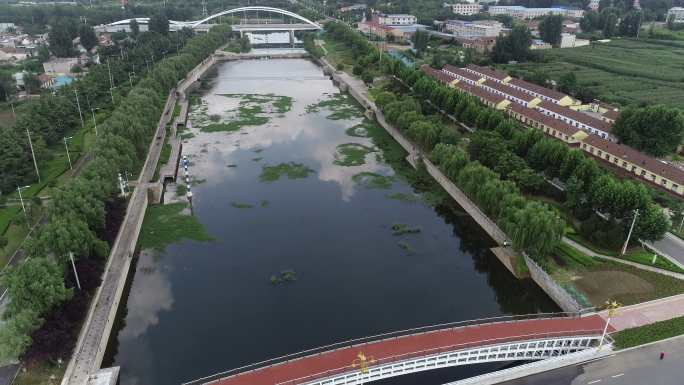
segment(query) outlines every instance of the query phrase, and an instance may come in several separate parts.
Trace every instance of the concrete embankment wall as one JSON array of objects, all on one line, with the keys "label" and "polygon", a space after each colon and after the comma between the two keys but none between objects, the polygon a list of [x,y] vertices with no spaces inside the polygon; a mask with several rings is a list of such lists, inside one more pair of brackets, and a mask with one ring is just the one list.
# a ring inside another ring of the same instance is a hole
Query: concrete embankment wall
[{"label": "concrete embankment wall", "polygon": [[131,263],[148,204],[148,189],[159,159],[166,132],[165,128],[170,121],[177,98],[177,91],[182,92],[216,61],[212,59],[203,62],[190,72],[185,80],[181,81],[169,94],[144,164],[134,190],[129,201],[124,219],[106,264],[101,284],[92,301],[73,354],[61,383],[63,385],[83,385],[87,383],[89,376],[99,370],[105,353],[130,269]]},{"label": "concrete embankment wall", "polygon": [[333,81],[339,85],[341,90],[346,91],[367,109],[371,110],[377,121],[409,154],[409,158],[421,159],[428,172],[433,178],[480,226],[484,231],[501,246],[493,253],[514,276],[519,277],[519,273],[515,269],[515,257],[524,259],[530,271],[530,276],[557,304],[560,308],[567,312],[578,312],[582,307],[544,271],[528,257],[518,255],[509,246],[512,242],[496,223],[480,210],[478,206],[468,198],[466,194],[445,176],[431,161],[421,154],[419,149],[398,130],[386,121],[381,111],[361,91],[358,84],[354,84],[355,80],[346,74],[336,71],[332,65],[324,59],[319,59],[319,63],[324,69],[326,73],[330,73]]}]

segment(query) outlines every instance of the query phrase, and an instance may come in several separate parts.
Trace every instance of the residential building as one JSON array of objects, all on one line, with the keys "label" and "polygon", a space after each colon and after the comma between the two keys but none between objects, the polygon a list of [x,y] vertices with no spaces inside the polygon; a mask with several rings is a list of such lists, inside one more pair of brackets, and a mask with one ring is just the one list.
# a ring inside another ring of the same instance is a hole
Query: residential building
[{"label": "residential building", "polygon": [[447,20],[445,24],[445,29],[457,37],[467,38],[488,37],[496,37],[500,34],[503,27],[503,24],[497,21],[493,20],[464,21],[460,20]]},{"label": "residential building", "polygon": [[55,82],[55,81],[51,76],[44,74],[40,74],[39,76],[38,74],[38,79],[41,85],[41,88],[47,89],[52,88]]},{"label": "residential building", "polygon": [[550,49],[552,48],[551,44],[544,41],[540,39],[533,39],[531,44],[530,47],[531,50],[539,50]]},{"label": "residential building", "polygon": [[550,8],[529,8],[522,6],[490,6],[488,12],[492,15],[507,15],[517,19],[532,19],[548,15],[560,15],[573,18],[581,18],[583,15],[583,10],[556,7]]},{"label": "residential building", "polygon": [[583,151],[604,162],[625,172],[631,176],[681,196],[684,195],[684,171],[666,162],[648,156],[628,146],[619,144],[605,140],[595,135],[591,135],[586,139],[582,141],[581,148]]},{"label": "residential building", "polygon": [[16,25],[13,23],[0,23],[0,33],[5,33],[11,31],[16,31]]},{"label": "residential building", "polygon": [[483,54],[492,50],[496,43],[496,37],[478,37],[474,38],[457,38],[456,40],[461,43],[464,48],[469,48],[473,49],[477,52]]},{"label": "residential building", "polygon": [[576,36],[574,34],[562,32],[561,37],[560,48],[571,48],[575,47],[576,40]]},{"label": "residential building", "polygon": [[[504,82],[511,83],[513,79],[490,69],[485,70],[490,74],[486,77],[477,75],[470,70],[446,65],[441,71],[435,70],[424,64],[421,69],[424,73],[453,88],[476,97],[485,105],[502,111],[526,125],[541,130],[548,136],[561,141],[572,147],[577,147],[613,169],[617,169],[621,173],[656,187],[680,197],[684,197],[684,171],[669,163],[648,156],[627,146],[619,144],[598,135],[578,125],[577,121],[585,121],[589,116],[580,112],[543,100],[534,108],[529,108],[518,102],[511,102],[511,98],[501,95],[500,91],[508,86]],[[586,107],[604,115],[618,111],[615,107],[596,101]],[[571,116],[577,120],[567,118],[559,119],[557,115],[550,114],[547,109],[561,111],[563,116]],[[499,79],[498,83],[492,79]]]},{"label": "residential building", "polygon": [[480,13],[482,6],[478,3],[457,3],[453,4],[448,5],[451,7],[453,13],[459,15],[474,15]]},{"label": "residential building", "polygon": [[565,122],[575,127],[579,128],[605,139],[613,141],[616,139],[610,134],[611,128],[611,124],[607,122],[570,108],[546,101],[543,101],[535,107],[542,113],[548,115]]},{"label": "residential building", "polygon": [[667,19],[665,20],[669,20],[672,16],[674,24],[675,23],[684,23],[684,7],[674,7],[669,9],[667,15]]},{"label": "residential building", "polygon": [[412,25],[417,23],[417,19],[415,16],[407,14],[378,14],[378,23],[381,25],[387,26],[408,25]]},{"label": "residential building", "polygon": [[588,3],[588,8],[593,11],[597,12],[599,8],[599,6],[600,0],[590,0],[589,5]]}]

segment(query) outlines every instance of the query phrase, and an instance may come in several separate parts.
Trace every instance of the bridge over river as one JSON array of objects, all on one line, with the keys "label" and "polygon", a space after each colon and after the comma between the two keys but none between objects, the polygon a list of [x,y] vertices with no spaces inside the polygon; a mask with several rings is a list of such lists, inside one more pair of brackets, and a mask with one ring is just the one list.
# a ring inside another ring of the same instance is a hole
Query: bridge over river
[{"label": "bridge over river", "polygon": [[[212,384],[217,385],[295,385],[299,384],[316,385],[336,384],[353,385],[423,371],[462,365],[501,361],[533,361],[556,357],[598,347],[602,342],[602,334],[607,325],[605,320],[598,315],[581,317],[547,313],[530,316],[509,316],[431,326],[348,341],[298,353],[235,369],[185,383],[184,385]],[[606,331],[613,331],[611,326]]]}]

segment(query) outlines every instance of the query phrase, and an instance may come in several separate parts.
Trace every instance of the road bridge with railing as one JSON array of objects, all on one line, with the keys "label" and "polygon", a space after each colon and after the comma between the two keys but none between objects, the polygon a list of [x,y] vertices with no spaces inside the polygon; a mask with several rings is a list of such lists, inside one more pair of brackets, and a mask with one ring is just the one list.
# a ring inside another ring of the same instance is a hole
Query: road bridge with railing
[{"label": "road bridge with railing", "polygon": [[455,366],[500,361],[535,361],[558,357],[598,347],[606,322],[598,315],[581,316],[564,313],[549,313],[527,316],[511,316],[453,323],[413,329],[353,340],[301,352],[224,372],[188,382],[182,385],[299,385],[355,385],[406,374]]},{"label": "road bridge with railing", "polygon": [[[322,30],[321,25],[293,12],[278,8],[262,6],[247,6],[221,11],[197,21],[169,21],[169,29],[173,31],[189,28],[198,31],[206,31],[216,24],[211,24],[216,21],[221,21],[223,17],[228,17],[236,21],[231,25],[233,30],[241,32],[276,31],[286,31],[292,33],[296,31],[307,31]],[[119,31],[130,32],[130,24],[134,19],[141,30],[146,32],[151,18],[142,17],[133,19],[127,19],[94,27],[99,32],[115,32]],[[276,19],[267,18],[263,16],[276,16]]]}]

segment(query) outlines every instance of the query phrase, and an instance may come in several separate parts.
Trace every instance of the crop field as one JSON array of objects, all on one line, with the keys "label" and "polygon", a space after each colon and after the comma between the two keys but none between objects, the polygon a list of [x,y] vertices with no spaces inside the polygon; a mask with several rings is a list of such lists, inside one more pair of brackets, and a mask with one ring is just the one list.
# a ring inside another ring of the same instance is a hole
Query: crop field
[{"label": "crop field", "polygon": [[556,82],[563,73],[574,72],[580,85],[585,86],[596,92],[598,98],[606,102],[621,105],[636,103],[641,104],[664,104],[684,108],[684,41],[671,41],[644,39],[639,41],[622,39],[604,43],[595,43],[594,47],[590,46],[568,49],[556,49],[545,51],[545,63],[522,63],[504,66],[505,70],[516,71],[521,75],[537,70],[546,71]]}]

